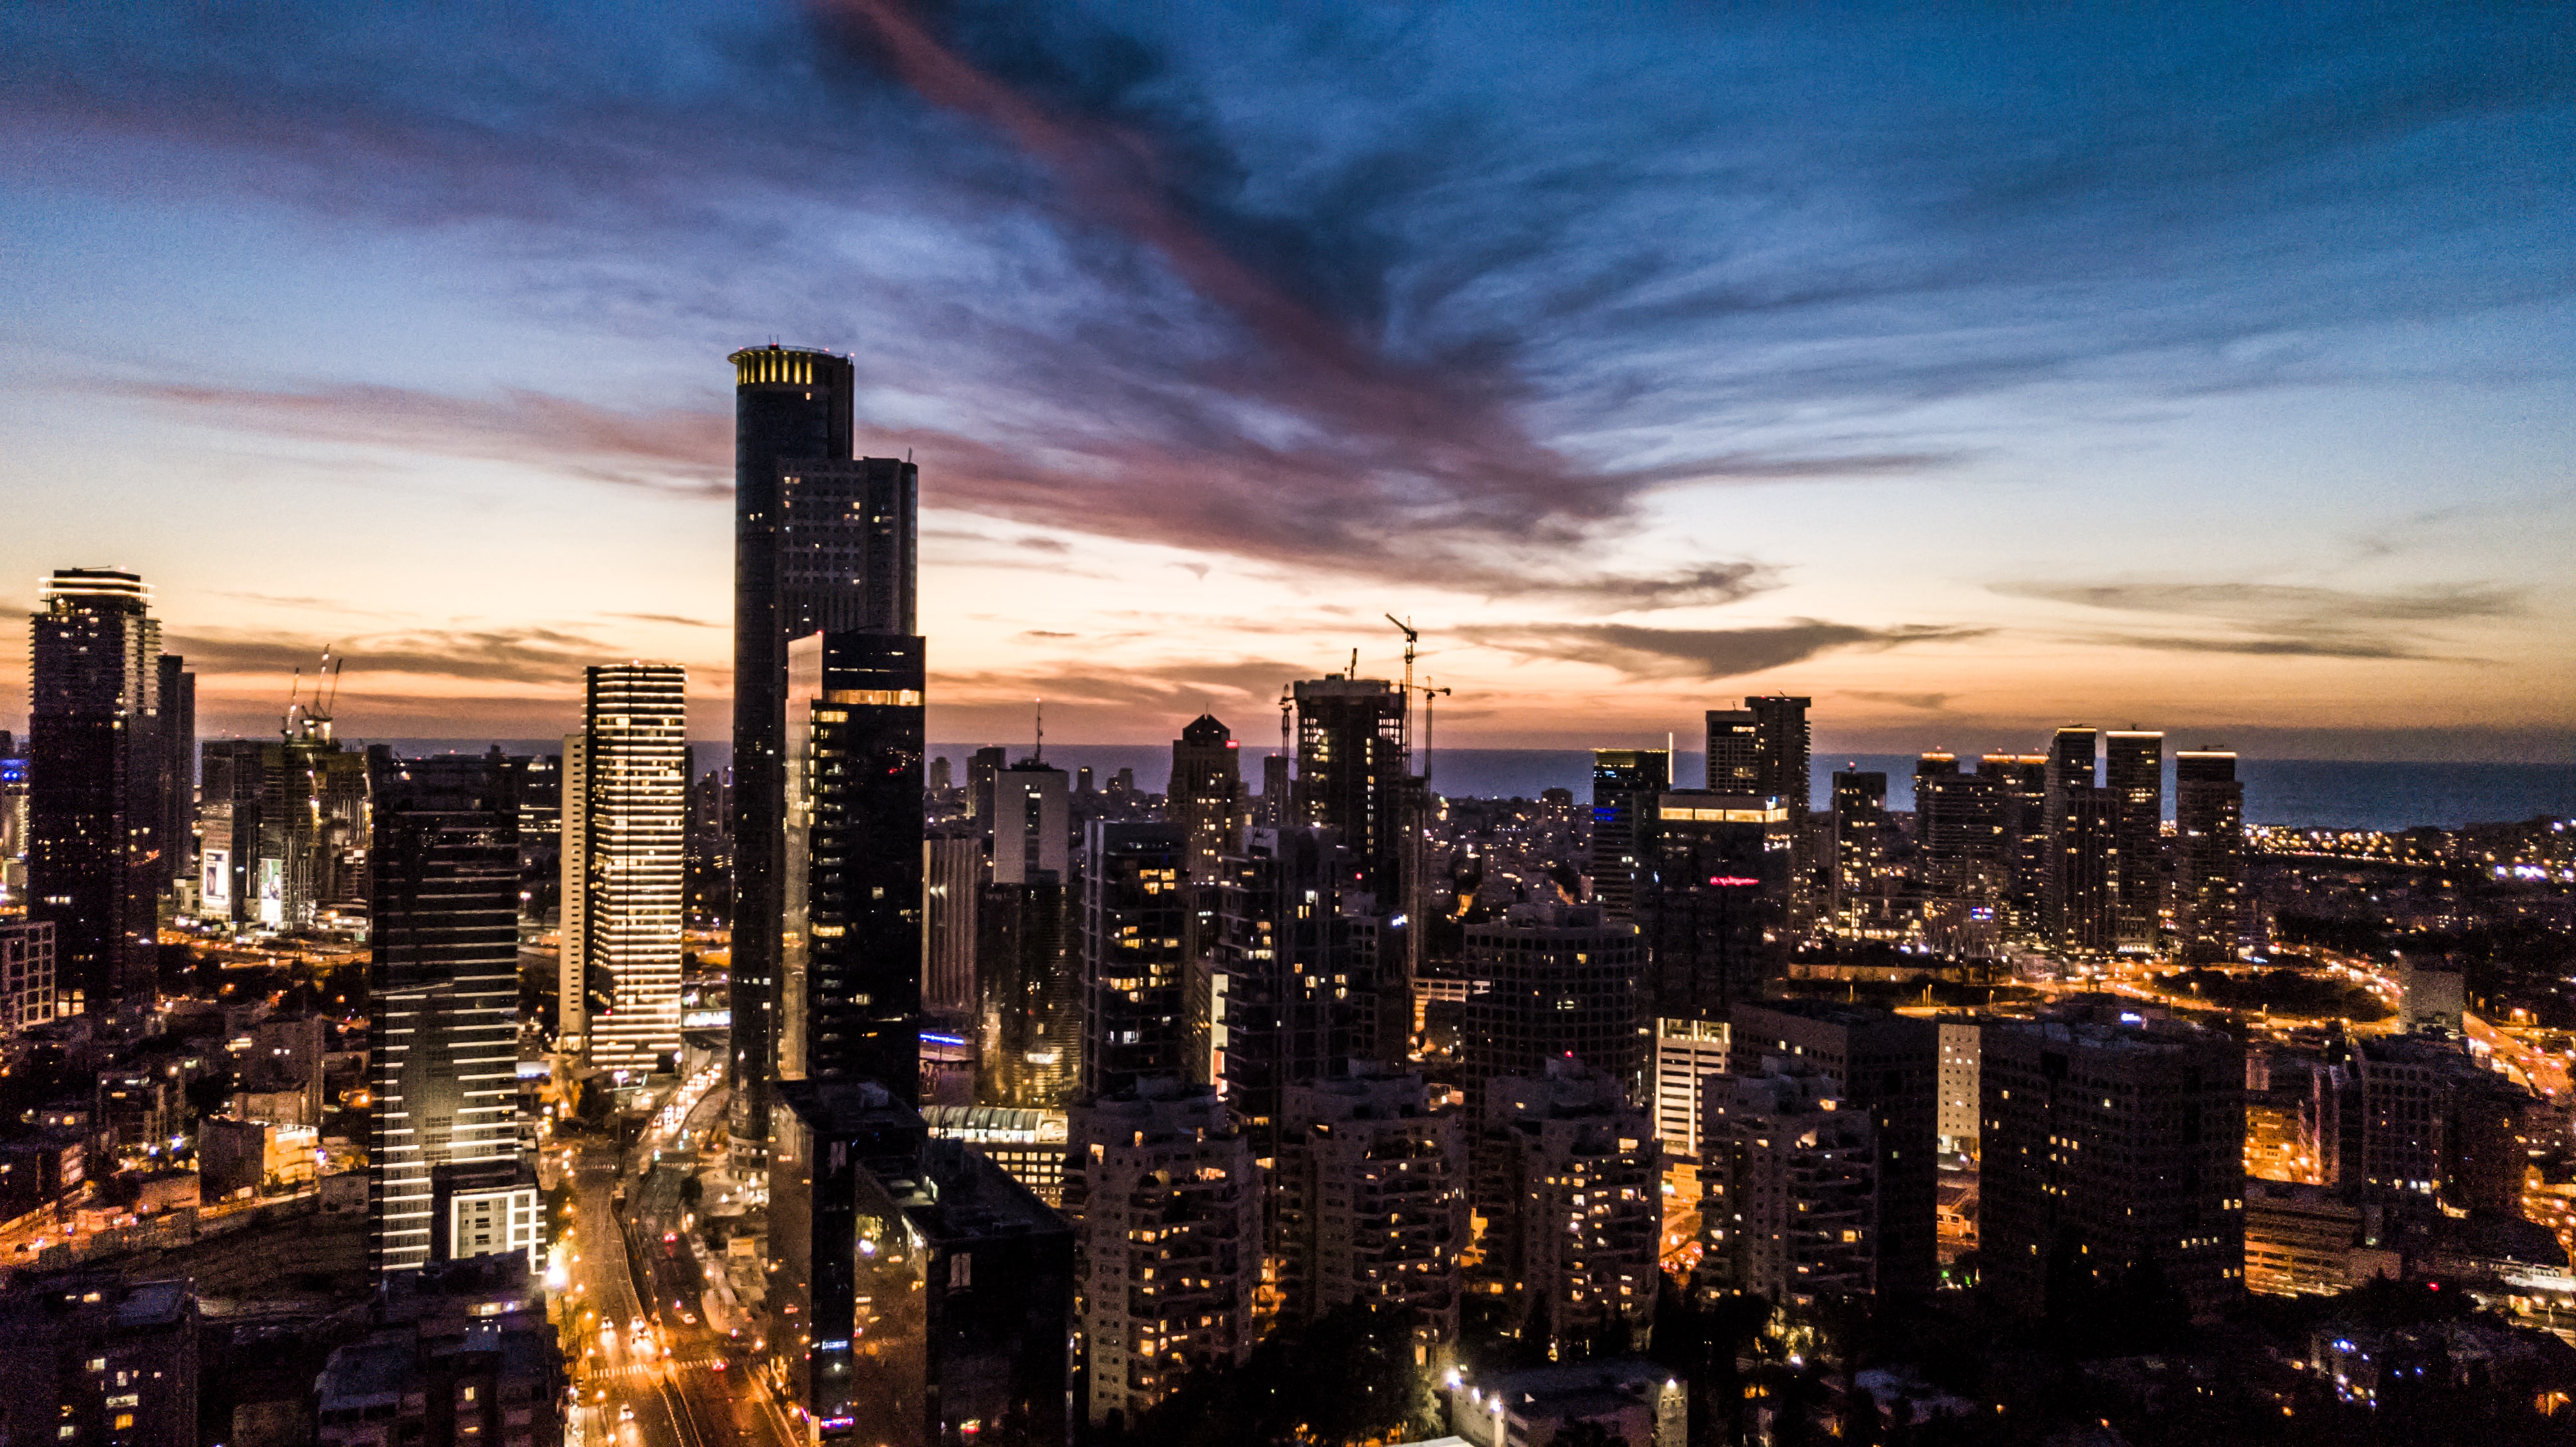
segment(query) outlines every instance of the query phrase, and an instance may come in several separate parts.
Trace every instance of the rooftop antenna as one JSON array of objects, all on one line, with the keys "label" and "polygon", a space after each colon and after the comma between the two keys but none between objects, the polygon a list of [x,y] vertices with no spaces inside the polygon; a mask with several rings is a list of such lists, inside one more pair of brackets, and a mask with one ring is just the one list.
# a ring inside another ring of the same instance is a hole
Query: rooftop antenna
[{"label": "rooftop antenna", "polygon": [[1357,654],[1359,650],[1355,647],[1351,652],[1351,659],[1345,675],[1347,679],[1356,679]]},{"label": "rooftop antenna", "polygon": [[1043,700],[1040,696],[1035,701],[1036,736],[1033,762],[1043,763]]}]

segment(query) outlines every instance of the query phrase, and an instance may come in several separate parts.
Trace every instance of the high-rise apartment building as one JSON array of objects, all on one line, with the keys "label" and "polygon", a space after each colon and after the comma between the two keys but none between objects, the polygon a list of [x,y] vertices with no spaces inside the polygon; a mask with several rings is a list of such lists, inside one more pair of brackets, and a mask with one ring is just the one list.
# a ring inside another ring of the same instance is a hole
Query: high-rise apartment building
[{"label": "high-rise apartment building", "polygon": [[1656,1020],[1653,1103],[1654,1122],[1668,1159],[1696,1165],[1702,1157],[1701,1129],[1707,1079],[1726,1069],[1729,1026],[1723,1021],[1663,1018]]},{"label": "high-rise apartment building", "polygon": [[1606,1342],[1613,1352],[1646,1346],[1659,1288],[1659,1248],[1663,1218],[1660,1147],[1647,1114],[1612,1077],[1562,1057],[1548,1061],[1544,1076],[1489,1081],[1476,1142],[1473,1199],[1485,1222],[1480,1275],[1503,1288],[1510,1331],[1556,1361],[1584,1356]]},{"label": "high-rise apartment building", "polygon": [[1362,1020],[1365,992],[1353,989],[1347,923],[1339,907],[1340,868],[1333,834],[1322,828],[1249,830],[1243,855],[1229,860],[1219,891],[1216,944],[1208,964],[1208,1046],[1210,1075],[1254,1140],[1256,1156],[1266,1163],[1275,1161],[1288,1086],[1345,1073]]},{"label": "high-rise apartment building", "polygon": [[1712,792],[1747,795],[1756,795],[1777,772],[1764,767],[1760,716],[1750,709],[1707,711],[1705,715],[1705,787]]},{"label": "high-rise apartment building", "polygon": [[788,912],[782,929],[780,1074],[820,1080],[873,1079],[900,1093],[916,1090],[921,1068],[924,828],[923,807],[925,644],[918,636],[853,630],[815,634],[790,644],[786,842],[781,880]]},{"label": "high-rise apartment building", "polygon": [[1816,1000],[1781,1000],[1739,1006],[1732,1015],[1729,1070],[1738,1075],[1760,1075],[1767,1057],[1782,1056],[1833,1078],[1845,1106],[1868,1115],[1877,1149],[1876,1291],[1907,1296],[1931,1291],[1936,1277],[1936,1134],[1938,1114],[1939,1038],[1936,1024],[1871,1007]]},{"label": "high-rise apartment building", "polygon": [[1297,774],[1294,791],[1302,823],[1332,829],[1351,858],[1354,888],[1375,896],[1382,906],[1399,907],[1403,899],[1405,843],[1413,826],[1406,726],[1408,700],[1398,686],[1385,680],[1336,676],[1293,683],[1293,697],[1297,713]]},{"label": "high-rise apartment building", "polygon": [[1605,919],[1595,907],[1536,903],[1510,906],[1503,921],[1466,927],[1465,968],[1470,981],[1463,1031],[1463,1077],[1470,1114],[1479,1113],[1492,1080],[1538,1076],[1550,1059],[1571,1057],[1617,1080],[1630,1099],[1643,1099],[1652,1052],[1651,1013],[1643,982],[1645,962],[1635,926]]},{"label": "high-rise apartment building", "polygon": [[138,1016],[152,1006],[157,992],[157,902],[170,877],[164,850],[168,757],[161,731],[160,623],[150,614],[150,590],[136,574],[103,568],[60,569],[42,584],[39,610],[31,618],[28,881],[28,916],[55,924],[61,986],[79,1010]]},{"label": "high-rise apartment building", "polygon": [[158,786],[162,807],[158,830],[162,845],[165,886],[195,879],[194,820],[198,757],[195,730],[195,675],[185,669],[183,657],[166,653],[158,655]]},{"label": "high-rise apartment building", "polygon": [[515,815],[499,805],[500,791],[490,760],[463,755],[400,761],[379,745],[368,752],[373,796],[370,1085],[373,1098],[368,1141],[368,1246],[370,1267],[379,1274],[418,1267],[432,1259],[435,1167],[516,1155],[516,1097],[518,858]]},{"label": "high-rise apartment building", "polygon": [[1658,750],[1598,749],[1594,751],[1590,860],[1591,898],[1610,919],[1635,920],[1640,883],[1651,875],[1653,867],[1655,801],[1670,788],[1670,753]]},{"label": "high-rise apartment building", "polygon": [[2235,959],[2246,939],[2246,912],[2243,787],[2236,777],[2236,755],[2223,749],[2205,748],[2177,752],[2173,885],[2174,928],[2185,958],[2201,963]]},{"label": "high-rise apartment building", "polygon": [[1712,1077],[1706,1085],[1702,1219],[1712,1277],[1735,1291],[1765,1296],[1778,1305],[1800,1308],[1874,1294],[1878,1244],[1877,1149],[1871,1117],[1842,1098],[1841,1083],[1800,1057],[1769,1055],[1753,1071],[1733,1071]]},{"label": "high-rise apartment building", "polygon": [[1017,885],[1033,882],[1038,874],[1052,875],[1059,884],[1070,884],[1072,831],[1066,774],[1031,757],[996,772],[987,787],[991,805],[986,831],[992,844],[990,879],[995,884]]},{"label": "high-rise apartment building", "polygon": [[1252,1307],[1263,1276],[1262,1181],[1248,1142],[1213,1089],[1166,1079],[1145,1079],[1071,1107],[1067,1131],[1065,1214],[1074,1221],[1076,1308],[1087,1369],[1088,1421],[1096,1427],[1130,1423],[1201,1369],[1242,1364],[1258,1340]]},{"label": "high-rise apartment building", "polygon": [[578,884],[582,899],[563,908],[568,931],[577,913],[582,943],[564,952],[559,999],[584,994],[579,1029],[590,1063],[626,1079],[640,1079],[679,1051],[687,752],[685,737],[685,671],[676,664],[630,663],[589,667],[585,676],[585,726],[578,745],[566,738],[566,769],[580,784],[564,792],[562,844],[567,888]]},{"label": "high-rise apartment building", "polygon": [[1460,1259],[1470,1240],[1470,1162],[1467,1120],[1455,1110],[1433,1108],[1422,1076],[1356,1061],[1347,1076],[1292,1085],[1287,1092],[1280,1156],[1271,1178],[1280,1200],[1276,1250],[1283,1316],[1306,1322],[1355,1304],[1403,1320],[1414,1334],[1418,1364],[1429,1365],[1457,1343],[1460,1321]]},{"label": "high-rise apartment building", "polygon": [[1802,696],[1773,695],[1744,698],[1745,710],[1754,716],[1758,772],[1751,793],[1780,800],[1797,817],[1811,808],[1810,729],[1807,713],[1813,700]]},{"label": "high-rise apartment building", "polygon": [[734,787],[734,882],[730,978],[732,1136],[747,1161],[767,1138],[767,1094],[757,1087],[774,1075],[781,1013],[787,644],[817,631],[861,631],[915,637],[917,470],[908,462],[853,457],[853,367],[847,357],[775,344],[730,355],[737,374]]},{"label": "high-rise apartment building", "polygon": [[1722,1020],[1734,1002],[1759,998],[1765,983],[1785,973],[1794,841],[1789,807],[1773,797],[1712,794],[1704,791],[1667,791],[1654,800],[1656,839],[1653,867],[1638,899],[1638,919],[1650,964],[1650,1013],[1660,1019]]},{"label": "high-rise apartment building", "polygon": [[1193,833],[1174,823],[1093,820],[1086,823],[1082,856],[1079,938],[1083,998],[1081,1088],[1086,1096],[1107,1096],[1150,1078],[1178,1080],[1185,1076],[1188,909],[1184,875],[1198,845]]},{"label": "high-rise apartment building", "polygon": [[2162,733],[2136,730],[2113,730],[2104,735],[2104,774],[2112,815],[2111,831],[2118,858],[2115,886],[2113,946],[2122,953],[2152,953],[2156,946],[2162,915]]},{"label": "high-rise apartment building", "polygon": [[576,1062],[587,1060],[587,1025],[595,1004],[604,1008],[613,1001],[613,979],[593,976],[588,913],[591,896],[589,739],[586,731],[564,736],[558,797],[558,883],[559,905],[557,992],[558,1013],[557,1052]]},{"label": "high-rise apartment building", "polygon": [[1941,1153],[1976,1157],[1980,1151],[1982,1026],[1977,1020],[1943,1020],[1938,1023],[1939,1055],[1936,1145]]},{"label": "high-rise apartment building", "polygon": [[1980,1253],[1984,1283],[1998,1300],[2025,1312],[2045,1312],[2056,1292],[2109,1290],[2153,1261],[2164,1282],[2190,1302],[2196,1316],[2209,1317],[2242,1290],[2244,1267],[2244,1050],[2233,1039],[2181,1022],[2119,1017],[2117,1010],[2076,1007],[2037,1021],[1998,1021],[1987,1027],[1983,1043]]},{"label": "high-rise apartment building", "polygon": [[1172,765],[1164,805],[1165,818],[1186,831],[1188,845],[1187,877],[1194,882],[1211,882],[1221,875],[1225,856],[1239,852],[1244,806],[1238,744],[1222,721],[1204,714],[1187,725],[1172,747]]},{"label": "high-rise apartment building", "polygon": [[1885,894],[1890,883],[1891,831],[1885,808],[1886,775],[1876,771],[1842,770],[1832,774],[1830,799],[1834,849],[1833,885],[1837,917],[1847,924],[1856,921],[1863,900]]},{"label": "high-rise apartment building", "polygon": [[50,921],[0,917],[0,1036],[12,1036],[31,1025],[57,1018],[57,968],[55,928]]}]

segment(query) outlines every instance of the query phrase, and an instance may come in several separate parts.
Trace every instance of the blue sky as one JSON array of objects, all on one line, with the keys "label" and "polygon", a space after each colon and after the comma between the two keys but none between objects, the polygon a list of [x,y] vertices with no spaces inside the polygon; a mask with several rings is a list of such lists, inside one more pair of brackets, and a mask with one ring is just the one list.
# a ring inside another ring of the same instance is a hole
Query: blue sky
[{"label": "blue sky", "polygon": [[489,9],[18,6],[0,17],[0,602],[26,604],[46,568],[109,561],[145,570],[220,728],[266,729],[294,664],[340,643],[351,732],[539,735],[571,719],[581,663],[645,654],[689,663],[704,733],[721,732],[727,647],[730,347],[777,337],[859,357],[862,449],[921,461],[937,735],[1012,737],[1036,695],[1064,737],[1146,742],[1209,705],[1254,738],[1281,682],[1345,663],[1394,666],[1389,610],[1420,623],[1454,743],[1573,744],[1649,739],[1742,692],[1806,691],[1838,746],[2001,748],[2070,718],[2170,726],[2274,754],[2563,758],[2574,739],[2570,369],[2576,369],[2576,21],[2564,7],[2336,8],[2170,15],[1792,7],[936,5],[862,3]]}]

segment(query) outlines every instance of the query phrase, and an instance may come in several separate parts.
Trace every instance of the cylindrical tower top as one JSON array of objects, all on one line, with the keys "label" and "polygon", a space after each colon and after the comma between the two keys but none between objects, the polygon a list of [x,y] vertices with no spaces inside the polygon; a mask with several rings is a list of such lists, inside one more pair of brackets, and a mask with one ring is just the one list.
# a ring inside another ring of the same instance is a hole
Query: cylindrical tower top
[{"label": "cylindrical tower top", "polygon": [[51,577],[40,581],[40,599],[49,606],[74,607],[107,604],[126,606],[138,611],[148,609],[151,599],[151,588],[137,574],[114,568],[81,567],[57,570]]},{"label": "cylindrical tower top", "polygon": [[829,385],[850,372],[849,359],[822,349],[773,345],[738,350],[727,359],[737,367],[737,386],[764,385]]}]

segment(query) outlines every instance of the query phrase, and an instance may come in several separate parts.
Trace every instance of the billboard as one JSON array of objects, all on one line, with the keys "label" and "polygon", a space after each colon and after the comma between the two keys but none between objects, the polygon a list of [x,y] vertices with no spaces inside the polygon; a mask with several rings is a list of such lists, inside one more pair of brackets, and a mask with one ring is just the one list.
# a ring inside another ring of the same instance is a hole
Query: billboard
[{"label": "billboard", "polygon": [[231,861],[228,849],[209,848],[202,851],[201,889],[200,896],[202,913],[213,917],[230,918],[233,906]]},{"label": "billboard", "polygon": [[263,857],[259,860],[258,881],[258,916],[261,923],[269,925],[281,925],[284,921],[284,863],[283,859]]}]

